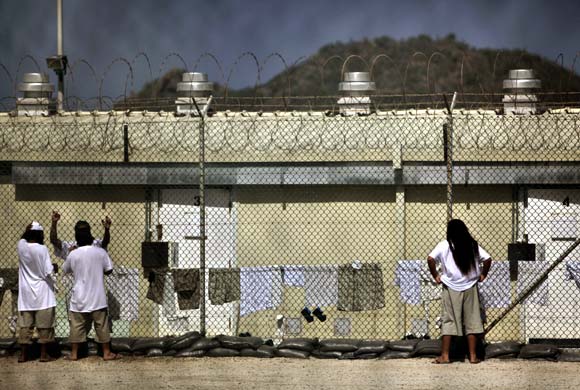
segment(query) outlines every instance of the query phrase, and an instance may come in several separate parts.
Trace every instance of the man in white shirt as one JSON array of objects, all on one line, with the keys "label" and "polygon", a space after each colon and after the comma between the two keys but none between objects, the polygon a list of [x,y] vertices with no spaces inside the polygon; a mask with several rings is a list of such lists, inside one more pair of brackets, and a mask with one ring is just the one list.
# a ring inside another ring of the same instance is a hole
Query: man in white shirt
[{"label": "man in white shirt", "polygon": [[93,323],[96,335],[95,341],[102,345],[104,360],[112,360],[119,357],[110,351],[110,335],[108,313],[108,308],[104,284],[104,275],[111,273],[113,269],[112,262],[106,251],[102,248],[93,245],[94,239],[91,234],[89,224],[79,220],[75,233],[75,237],[78,247],[69,254],[63,266],[64,273],[73,273],[74,281],[70,302],[69,318],[70,332],[69,339],[72,345],[70,360],[78,360],[78,345],[86,341],[87,331]]},{"label": "man in white shirt", "polygon": [[[57,211],[53,211],[51,219],[52,220],[50,234],[50,241],[53,246],[55,255],[65,261],[71,251],[77,248],[77,241],[61,241],[58,237],[57,226],[61,216]],[[112,223],[111,219],[107,215],[104,220],[101,221],[104,228],[104,232],[103,239],[93,239],[92,245],[103,248],[103,249],[107,250],[110,239],[110,227]],[[75,226],[75,231],[80,228],[86,227],[88,223],[84,221],[79,221]]]},{"label": "man in white shirt", "polygon": [[27,228],[18,244],[19,266],[19,284],[18,307],[19,343],[21,347],[21,354],[18,361],[25,362],[28,358],[28,348],[32,341],[32,335],[35,327],[37,328],[41,350],[40,362],[46,362],[51,360],[47,352],[47,344],[54,342],[55,307],[56,303],[53,280],[51,276],[55,268],[51,262],[48,249],[43,243],[44,235],[42,226],[37,222],[33,222]]}]

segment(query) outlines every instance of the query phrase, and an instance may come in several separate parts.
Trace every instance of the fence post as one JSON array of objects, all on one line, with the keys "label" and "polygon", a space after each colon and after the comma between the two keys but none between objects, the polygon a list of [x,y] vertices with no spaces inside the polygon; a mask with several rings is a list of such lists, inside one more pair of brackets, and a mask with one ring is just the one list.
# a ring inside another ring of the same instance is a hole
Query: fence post
[{"label": "fence post", "polygon": [[446,195],[447,213],[447,223],[453,218],[453,116],[452,112],[456,101],[457,92],[454,93],[451,106],[448,104],[446,95],[443,95],[446,107],[448,112],[447,121],[443,126],[444,134],[444,157],[446,161],[447,181]]}]

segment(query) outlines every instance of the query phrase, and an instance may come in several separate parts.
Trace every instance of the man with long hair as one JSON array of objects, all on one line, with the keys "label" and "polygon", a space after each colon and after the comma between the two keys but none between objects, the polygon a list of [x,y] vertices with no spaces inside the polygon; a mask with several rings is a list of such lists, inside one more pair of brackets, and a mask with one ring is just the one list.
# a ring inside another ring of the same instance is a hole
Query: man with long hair
[{"label": "man with long hair", "polygon": [[[479,363],[476,353],[477,336],[483,333],[483,327],[477,283],[482,281],[487,277],[491,264],[491,257],[473,238],[464,222],[458,219],[448,221],[446,239],[441,241],[428,256],[428,263],[431,274],[438,284],[443,284],[442,299],[442,354],[433,362],[440,364],[450,362],[449,353],[452,336],[461,336],[465,333],[467,337],[470,363]],[[442,274],[438,273],[436,266],[437,262],[441,264]]]},{"label": "man with long hair", "polygon": [[78,248],[70,252],[63,266],[64,273],[73,273],[74,282],[69,307],[69,318],[70,332],[69,339],[72,345],[70,360],[77,360],[79,344],[86,341],[87,331],[93,323],[96,335],[95,341],[102,345],[104,360],[112,360],[119,357],[110,351],[110,333],[108,315],[108,308],[104,284],[104,275],[111,273],[113,269],[112,262],[106,251],[99,247],[93,245],[94,240],[88,223],[84,221],[78,221],[75,227],[75,237]]},{"label": "man with long hair", "polygon": [[27,228],[18,243],[19,269],[18,319],[19,333],[19,343],[21,347],[21,352],[18,362],[24,362],[28,360],[28,352],[35,326],[39,337],[38,341],[41,347],[40,362],[46,362],[51,360],[47,351],[47,345],[55,341],[54,329],[56,300],[54,290],[54,283],[51,275],[55,270],[50,258],[48,249],[44,244],[44,236],[43,227],[37,222],[32,222]]}]

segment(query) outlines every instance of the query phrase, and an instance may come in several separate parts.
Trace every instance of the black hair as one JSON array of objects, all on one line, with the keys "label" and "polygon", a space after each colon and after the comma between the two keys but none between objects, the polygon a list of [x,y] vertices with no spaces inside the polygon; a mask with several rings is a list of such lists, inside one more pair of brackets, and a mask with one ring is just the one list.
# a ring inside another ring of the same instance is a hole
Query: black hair
[{"label": "black hair", "polygon": [[458,219],[453,219],[448,222],[447,229],[447,240],[451,249],[455,263],[463,275],[469,274],[472,270],[476,268],[475,258],[476,253],[478,253],[478,244],[472,236],[464,222]]},{"label": "black hair", "polygon": [[27,242],[36,243],[43,245],[44,245],[44,232],[41,230],[26,230],[22,236],[21,238],[27,241]]},{"label": "black hair", "polygon": [[78,247],[86,246],[88,245],[92,245],[94,238],[91,233],[90,229],[75,229],[75,238]]}]

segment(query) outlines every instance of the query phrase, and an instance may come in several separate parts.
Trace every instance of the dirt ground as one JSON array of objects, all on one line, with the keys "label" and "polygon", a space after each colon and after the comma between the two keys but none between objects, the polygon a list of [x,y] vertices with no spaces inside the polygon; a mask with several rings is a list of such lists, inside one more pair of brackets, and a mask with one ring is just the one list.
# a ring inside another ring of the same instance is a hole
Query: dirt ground
[{"label": "dirt ground", "polygon": [[375,389],[515,389],[555,389],[580,388],[580,363],[510,360],[490,360],[478,365],[466,363],[455,363],[443,366],[431,364],[431,359],[341,361],[312,359],[306,360],[287,359],[217,358],[126,358],[112,362],[103,362],[100,358],[92,357],[76,362],[70,362],[62,359],[48,363],[30,362],[18,365],[16,357],[0,358],[0,389],[125,389],[130,388],[139,390],[156,389]]}]

